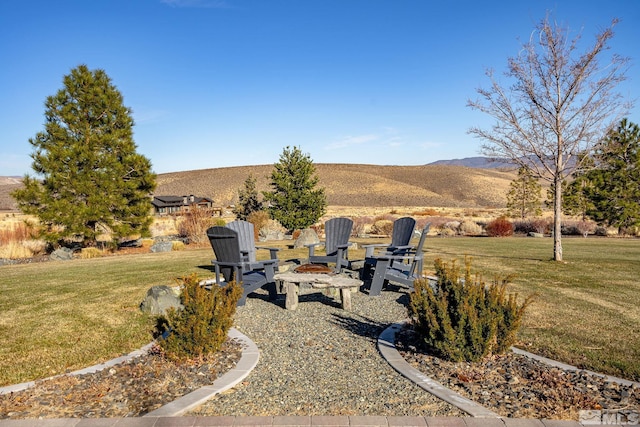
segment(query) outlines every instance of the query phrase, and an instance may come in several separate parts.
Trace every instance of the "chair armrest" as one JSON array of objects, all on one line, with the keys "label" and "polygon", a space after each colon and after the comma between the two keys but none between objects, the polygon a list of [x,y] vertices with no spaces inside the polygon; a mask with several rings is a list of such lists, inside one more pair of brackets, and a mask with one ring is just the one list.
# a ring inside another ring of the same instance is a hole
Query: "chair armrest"
[{"label": "chair armrest", "polygon": [[411,261],[424,258],[421,256],[423,255],[418,256],[414,255],[400,255],[387,254],[383,254],[373,257],[378,260],[392,260],[392,261],[396,260]]},{"label": "chair armrest", "polygon": [[374,252],[375,248],[382,247],[386,247],[389,245],[385,244],[380,244],[382,243],[378,244],[374,244],[362,245],[362,246],[365,250],[365,257],[370,257],[374,255]]},{"label": "chair armrest", "polygon": [[303,246],[308,247],[309,247],[309,248],[321,245],[323,245],[326,243],[322,241],[321,242],[306,244]]},{"label": "chair armrest", "polygon": [[390,246],[388,247],[390,251],[404,250],[408,250],[414,248],[414,245],[402,245],[398,246]]},{"label": "chair armrest", "polygon": [[280,248],[268,247],[258,247],[257,245],[256,249],[261,250],[278,251],[280,250]]},{"label": "chair armrest", "polygon": [[242,263],[231,262],[227,262],[221,261],[213,260],[211,261],[213,265],[218,265],[222,267],[231,267],[238,268],[242,269]]},{"label": "chair armrest", "polygon": [[235,280],[238,282],[242,282],[242,274],[243,276],[242,268],[242,264],[240,263],[229,262],[225,262],[214,260],[210,261],[214,265],[216,278],[216,283],[220,283],[220,267],[229,267],[233,268],[234,273],[230,280]]},{"label": "chair armrest", "polygon": [[268,250],[270,253],[270,258],[273,259],[277,259],[277,253],[280,249],[281,248],[265,247],[256,247],[257,250]]},{"label": "chair armrest", "polygon": [[389,246],[387,251],[392,253],[393,254],[403,253],[407,253],[416,247],[413,246],[415,245],[402,245],[398,246]]},{"label": "chair armrest", "polygon": [[319,242],[315,243],[307,244],[304,246],[307,247],[309,251],[309,252],[308,256],[310,257],[314,256],[315,252],[315,248],[316,246],[325,245],[325,242]]}]

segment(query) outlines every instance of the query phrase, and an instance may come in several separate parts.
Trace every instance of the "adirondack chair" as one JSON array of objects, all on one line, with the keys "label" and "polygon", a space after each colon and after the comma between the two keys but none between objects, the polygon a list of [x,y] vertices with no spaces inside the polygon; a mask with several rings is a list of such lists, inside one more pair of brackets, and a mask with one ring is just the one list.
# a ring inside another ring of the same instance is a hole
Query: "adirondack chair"
[{"label": "adirondack chair", "polygon": [[277,295],[274,277],[277,260],[273,260],[263,261],[261,267],[257,269],[248,268],[249,264],[242,253],[240,247],[240,240],[236,231],[227,227],[215,226],[209,228],[206,232],[215,255],[217,259],[211,261],[215,268],[215,280],[217,285],[222,285],[224,281],[228,282],[235,280],[243,286],[243,294],[238,303],[238,306],[245,305],[247,296],[258,289],[264,287],[268,289],[270,299],[275,299]]},{"label": "adirondack chair", "polygon": [[[265,262],[272,265],[271,260],[277,260],[277,253],[280,248],[260,247],[255,246],[255,242],[254,225],[247,221],[237,220],[226,224],[226,227],[231,229],[237,232],[239,241],[240,251],[243,257],[243,262],[246,264],[242,267],[246,271],[260,269],[264,268],[265,261],[257,261],[256,256],[258,250],[269,250],[270,254],[270,260]],[[275,265],[275,271],[278,271],[277,262]]]},{"label": "adirondack chair", "polygon": [[363,268],[361,272],[361,279],[365,280],[370,278],[371,270],[375,265],[377,260],[375,256],[375,248],[382,248],[382,252],[378,255],[386,254],[387,255],[404,255],[414,247],[409,244],[414,231],[416,220],[410,217],[402,217],[394,221],[393,226],[391,243],[387,244],[371,244],[362,246],[365,250],[365,259]]},{"label": "adirondack chair", "polygon": [[372,257],[376,248],[383,248],[384,253],[398,255],[405,253],[413,247],[409,243],[414,231],[416,220],[410,217],[403,217],[395,220],[393,223],[392,238],[390,244],[376,244],[364,245],[361,247],[365,248],[365,257]]},{"label": "adirondack chair", "polygon": [[[353,228],[353,221],[348,218],[340,217],[338,218],[333,218],[325,222],[325,242],[310,244],[306,245],[309,250],[308,262],[312,264],[324,264],[335,263],[334,273],[340,273],[343,267],[349,267],[348,254],[348,248],[350,245],[349,239]],[[315,255],[315,248],[319,245],[324,245],[325,251],[325,255]]]},{"label": "adirondack chair", "polygon": [[430,227],[430,223],[424,227],[418,244],[414,250],[410,250],[404,255],[383,254],[376,257],[375,271],[369,289],[369,296],[376,296],[380,294],[384,286],[389,282],[401,285],[413,290],[413,282],[421,277],[423,266],[423,246]]}]

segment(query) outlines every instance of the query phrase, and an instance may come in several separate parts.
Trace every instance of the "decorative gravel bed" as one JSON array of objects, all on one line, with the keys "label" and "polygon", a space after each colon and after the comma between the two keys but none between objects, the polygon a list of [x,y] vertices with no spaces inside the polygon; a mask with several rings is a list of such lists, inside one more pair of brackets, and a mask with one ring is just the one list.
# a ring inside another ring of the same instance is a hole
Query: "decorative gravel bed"
[{"label": "decorative gravel bed", "polygon": [[254,341],[260,350],[260,362],[242,384],[227,392],[214,397],[190,415],[202,415],[270,416],[279,415],[464,415],[459,410],[427,393],[410,381],[399,375],[380,355],[377,349],[377,337],[390,324],[406,318],[406,307],[397,300],[406,300],[406,293],[385,292],[379,297],[369,297],[361,293],[352,294],[352,312],[342,310],[333,299],[302,288],[297,311],[283,310],[284,300],[274,304],[266,301],[266,294],[259,299],[248,298],[246,305],[237,311],[235,327]]}]

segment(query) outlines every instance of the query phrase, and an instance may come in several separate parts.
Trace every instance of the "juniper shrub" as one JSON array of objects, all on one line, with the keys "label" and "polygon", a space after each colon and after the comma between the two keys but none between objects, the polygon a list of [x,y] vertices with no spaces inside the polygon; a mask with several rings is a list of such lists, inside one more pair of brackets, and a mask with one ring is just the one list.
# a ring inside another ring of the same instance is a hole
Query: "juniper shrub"
[{"label": "juniper shrub", "polygon": [[170,359],[178,360],[198,357],[213,353],[219,350],[226,339],[229,330],[232,325],[237,303],[242,293],[242,288],[233,281],[223,287],[213,284],[209,290],[200,285],[200,279],[194,274],[181,279],[182,285],[181,302],[184,308],[180,310],[170,309],[165,316],[161,315],[157,318],[155,334],[158,338],[158,343]]},{"label": "juniper shrub", "polygon": [[437,259],[435,263],[437,282],[432,288],[428,280],[419,280],[415,282],[414,289],[410,296],[408,313],[414,324],[416,331],[424,341],[427,349],[439,357],[453,361],[477,361],[490,354],[500,354],[505,352],[514,344],[526,307],[530,304],[532,297],[527,297],[522,304],[518,304],[516,295],[506,293],[506,285],[511,277],[497,280],[487,286],[478,276],[472,278],[471,263],[467,258],[464,277],[455,262],[448,264]]}]

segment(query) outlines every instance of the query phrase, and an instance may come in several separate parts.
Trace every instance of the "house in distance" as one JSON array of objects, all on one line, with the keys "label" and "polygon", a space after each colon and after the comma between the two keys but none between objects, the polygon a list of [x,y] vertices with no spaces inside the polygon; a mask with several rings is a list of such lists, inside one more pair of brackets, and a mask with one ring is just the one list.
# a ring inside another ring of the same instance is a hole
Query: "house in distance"
[{"label": "house in distance", "polygon": [[154,214],[159,215],[178,215],[186,213],[195,209],[209,209],[220,215],[223,209],[214,207],[211,199],[204,197],[199,197],[192,195],[187,196],[154,196],[152,203],[154,210]]}]

